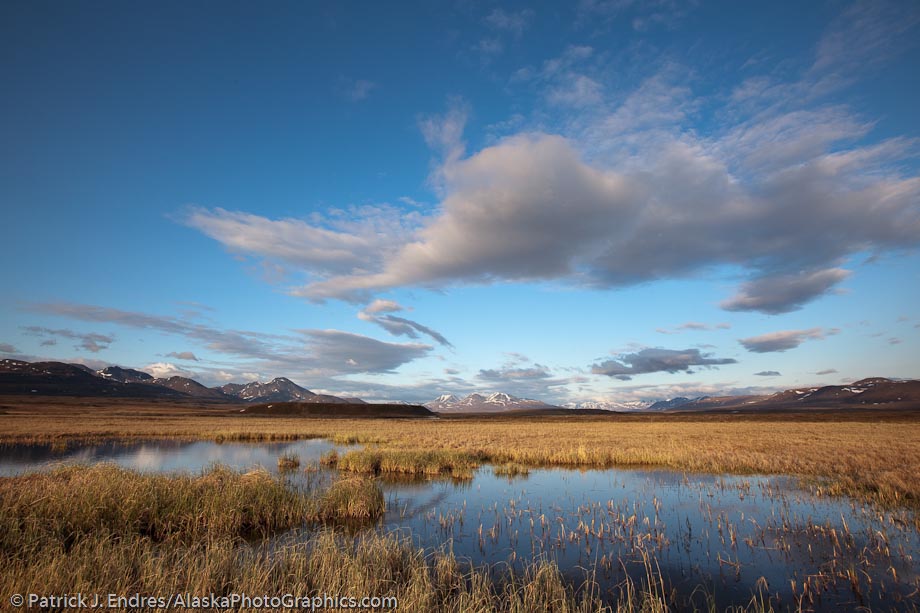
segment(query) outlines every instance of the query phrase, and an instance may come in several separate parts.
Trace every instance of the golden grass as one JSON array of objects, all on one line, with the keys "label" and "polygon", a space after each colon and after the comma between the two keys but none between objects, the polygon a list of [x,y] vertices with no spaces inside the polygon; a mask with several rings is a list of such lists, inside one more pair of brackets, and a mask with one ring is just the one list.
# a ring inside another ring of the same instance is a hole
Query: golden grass
[{"label": "golden grass", "polygon": [[5,414],[0,415],[0,442],[52,442],[67,439],[154,437],[248,441],[291,440],[301,438],[326,438],[342,442],[369,442],[373,455],[355,456],[346,470],[374,471],[374,454],[381,453],[379,471],[384,471],[384,457],[392,459],[407,451],[400,461],[386,465],[394,470],[427,472],[444,466],[421,461],[422,455],[445,454],[462,467],[483,463],[578,467],[655,466],[698,472],[784,474],[803,477],[829,495],[846,494],[884,505],[920,508],[920,423],[916,412],[755,416],[745,415],[713,416],[692,415],[504,418],[498,417],[442,420],[286,418],[245,417],[227,409],[161,406],[112,402],[95,406],[61,401],[51,405],[26,401],[4,406]]},{"label": "golden grass", "polygon": [[176,542],[191,543],[219,539],[263,538],[280,530],[323,520],[379,517],[384,511],[384,498],[378,483],[367,478],[349,478],[333,482],[329,489],[317,495],[293,490],[262,469],[242,473],[217,465],[199,476],[141,474],[110,464],[98,464],[91,466],[69,465],[46,472],[0,479],[0,553],[23,555],[43,549],[50,543],[58,543],[66,548],[86,537],[142,538],[155,542]]}]

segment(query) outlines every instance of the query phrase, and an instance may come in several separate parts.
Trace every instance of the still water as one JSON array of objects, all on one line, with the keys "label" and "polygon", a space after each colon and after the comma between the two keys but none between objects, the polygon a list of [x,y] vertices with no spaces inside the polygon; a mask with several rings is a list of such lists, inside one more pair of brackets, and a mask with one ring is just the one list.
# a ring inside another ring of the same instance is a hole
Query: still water
[{"label": "still water", "polygon": [[[475,564],[488,563],[495,569],[518,568],[536,559],[554,560],[573,585],[580,585],[590,573],[612,600],[626,576],[641,582],[650,564],[685,603],[694,598],[702,605],[706,593],[715,596],[718,608],[749,603],[755,592],[781,599],[782,607],[829,611],[865,607],[886,610],[912,610],[920,606],[920,535],[910,513],[878,510],[851,500],[819,497],[797,488],[789,478],[776,476],[723,476],[645,469],[570,470],[541,468],[515,478],[496,475],[488,465],[468,479],[382,480],[388,508],[384,517],[362,530],[397,531],[427,549],[447,549]],[[44,469],[61,462],[92,463],[104,461],[144,472],[199,472],[216,463],[243,470],[259,466],[275,472],[281,454],[296,454],[302,460],[301,470],[286,477],[293,487],[318,486],[335,475],[328,471],[302,472],[332,448],[343,454],[349,448],[321,440],[274,443],[224,443],[151,440],[76,444],[61,449],[46,445],[0,445],[0,475],[7,476]],[[311,526],[278,537],[280,542],[306,538]]]}]

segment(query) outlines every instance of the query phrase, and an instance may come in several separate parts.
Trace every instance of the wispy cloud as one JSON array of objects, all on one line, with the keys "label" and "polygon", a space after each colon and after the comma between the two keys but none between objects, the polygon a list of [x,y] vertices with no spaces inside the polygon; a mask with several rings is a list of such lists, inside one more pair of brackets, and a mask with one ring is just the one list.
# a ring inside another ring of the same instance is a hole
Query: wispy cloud
[{"label": "wispy cloud", "polygon": [[194,352],[188,351],[184,351],[182,352],[171,352],[165,355],[168,357],[173,357],[177,359],[183,360],[194,361],[199,361],[199,358],[195,356]]},{"label": "wispy cloud", "polygon": [[363,311],[358,314],[359,319],[377,324],[395,336],[405,336],[415,339],[419,338],[420,334],[429,336],[441,345],[451,347],[451,343],[441,334],[435,330],[429,327],[409,319],[393,315],[386,314],[382,315],[375,315]]},{"label": "wispy cloud", "polygon": [[529,26],[534,16],[534,12],[529,9],[524,9],[517,11],[505,10],[501,8],[495,8],[485,17],[484,22],[490,27],[497,30],[506,31],[512,34],[516,37],[520,37]]},{"label": "wispy cloud", "polygon": [[286,335],[272,334],[220,328],[173,317],[128,311],[101,306],[59,302],[34,304],[29,307],[31,311],[84,321],[109,323],[137,329],[154,330],[178,336],[199,343],[210,351],[244,361],[237,364],[239,369],[280,373],[298,373],[300,377],[333,377],[350,374],[371,373],[390,373],[402,365],[427,355],[431,350],[432,346],[416,343],[389,343],[364,336],[336,330],[300,329]]},{"label": "wispy cloud", "polygon": [[780,331],[742,339],[738,341],[749,351],[758,353],[781,352],[796,348],[807,340],[822,340],[828,336],[839,333],[839,329],[812,328],[804,330],[792,330]]},{"label": "wispy cloud", "polygon": [[375,82],[364,79],[355,79],[342,77],[338,82],[337,88],[342,95],[349,101],[356,102],[366,99],[377,86]]},{"label": "wispy cloud", "polygon": [[[56,337],[69,339],[79,341],[74,348],[86,350],[93,353],[97,353],[108,348],[110,344],[114,342],[115,336],[96,333],[79,333],[69,329],[53,329],[37,326],[24,326],[23,330],[32,335],[43,337]],[[42,345],[48,346],[56,344],[56,342],[48,342],[56,340],[52,338],[42,342]]]},{"label": "wispy cloud", "polygon": [[731,324],[724,322],[722,323],[710,324],[699,322],[687,322],[672,328],[656,328],[656,332],[663,334],[678,334],[685,331],[703,331],[726,330],[731,328]]}]

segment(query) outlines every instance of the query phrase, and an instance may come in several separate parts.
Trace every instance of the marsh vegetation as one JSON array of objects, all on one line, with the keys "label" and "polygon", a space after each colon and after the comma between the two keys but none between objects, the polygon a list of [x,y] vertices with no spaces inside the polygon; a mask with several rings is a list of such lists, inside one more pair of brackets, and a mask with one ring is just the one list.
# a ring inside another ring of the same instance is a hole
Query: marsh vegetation
[{"label": "marsh vegetation", "polygon": [[[726,610],[836,610],[841,607],[912,611],[920,608],[920,532],[917,525],[916,468],[917,424],[905,417],[866,421],[719,419],[701,416],[678,423],[672,419],[510,420],[377,421],[312,419],[286,423],[196,414],[180,419],[109,423],[109,431],[126,437],[117,443],[86,422],[68,436],[29,438],[9,431],[0,457],[0,483],[2,588],[8,591],[71,589],[154,592],[176,589],[397,595],[403,610]],[[104,463],[91,466],[49,466],[59,460]]]}]

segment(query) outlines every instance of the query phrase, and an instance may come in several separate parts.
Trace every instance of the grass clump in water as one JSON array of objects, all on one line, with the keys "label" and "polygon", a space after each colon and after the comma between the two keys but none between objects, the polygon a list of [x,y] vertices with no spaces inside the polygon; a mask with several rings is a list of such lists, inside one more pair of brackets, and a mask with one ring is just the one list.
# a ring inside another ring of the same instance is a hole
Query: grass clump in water
[{"label": "grass clump in water", "polygon": [[382,491],[378,484],[375,480],[362,476],[348,476],[337,480],[323,493],[319,499],[317,514],[319,519],[367,519],[379,517],[385,510],[385,503]]},{"label": "grass clump in water", "polygon": [[300,466],[300,459],[298,455],[292,452],[287,452],[278,457],[278,469],[282,472],[287,472],[295,470]]},{"label": "grass clump in water", "polygon": [[331,467],[335,467],[338,462],[339,456],[336,450],[334,449],[320,456],[320,464],[324,466]]},{"label": "grass clump in water", "polygon": [[505,476],[511,478],[528,476],[530,471],[528,467],[524,465],[516,463],[507,463],[494,466],[493,469],[493,473],[497,476]]},{"label": "grass clump in water", "polygon": [[459,478],[470,478],[474,469],[480,465],[475,457],[468,453],[445,450],[416,451],[408,450],[391,450],[365,449],[346,453],[338,459],[337,466],[340,470],[363,473],[384,473],[418,475],[447,475]]}]

